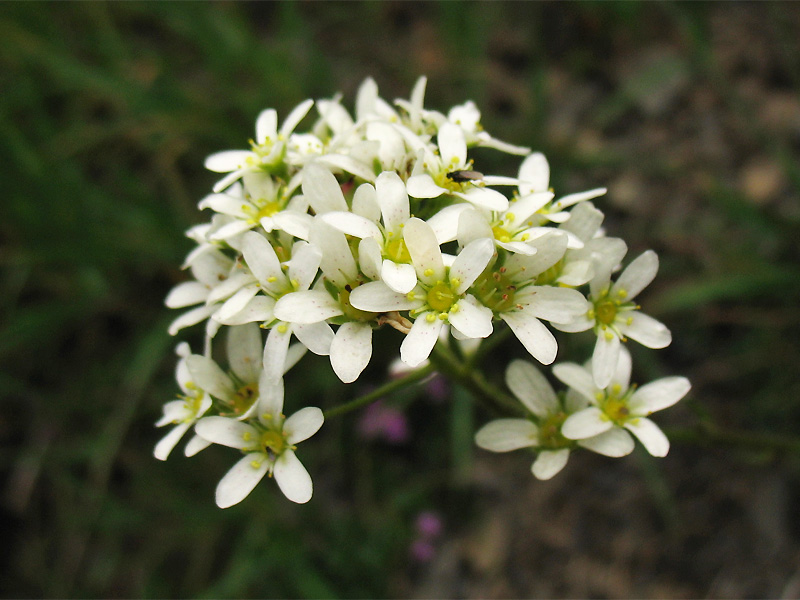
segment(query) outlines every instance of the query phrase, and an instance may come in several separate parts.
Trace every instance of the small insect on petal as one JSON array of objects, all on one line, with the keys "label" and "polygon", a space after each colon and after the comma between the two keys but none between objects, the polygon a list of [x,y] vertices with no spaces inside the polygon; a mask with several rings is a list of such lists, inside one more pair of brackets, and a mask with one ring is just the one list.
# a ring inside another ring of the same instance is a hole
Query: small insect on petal
[{"label": "small insect on petal", "polygon": [[457,183],[461,183],[469,181],[477,181],[483,179],[483,174],[477,171],[471,170],[458,170],[447,173],[447,178]]}]

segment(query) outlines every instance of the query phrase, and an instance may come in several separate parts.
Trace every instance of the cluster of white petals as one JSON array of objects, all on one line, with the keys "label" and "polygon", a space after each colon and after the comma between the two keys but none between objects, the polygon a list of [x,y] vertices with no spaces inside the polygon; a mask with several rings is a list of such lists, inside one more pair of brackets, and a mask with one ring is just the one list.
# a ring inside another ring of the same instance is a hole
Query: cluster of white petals
[{"label": "cluster of white petals", "polygon": [[[212,444],[236,448],[242,455],[217,487],[217,504],[224,508],[242,501],[265,475],[273,477],[288,499],[302,504],[312,497],[312,479],[295,454],[296,445],[318,431],[325,417],[318,407],[300,407],[289,417],[284,416],[284,375],[307,351],[329,358],[332,369],[344,384],[357,380],[373,356],[372,333],[388,325],[406,334],[398,349],[401,360],[411,369],[422,365],[448,336],[477,343],[507,326],[530,356],[543,365],[551,365],[559,353],[556,332],[594,331],[597,339],[590,367],[559,363],[553,373],[572,390],[560,397],[531,362],[512,361],[505,382],[529,413],[529,418],[492,421],[477,434],[478,446],[500,452],[529,446],[539,452],[532,473],[543,480],[563,469],[570,451],[579,446],[610,456],[621,456],[633,449],[632,432],[653,455],[665,455],[668,444],[647,415],[679,400],[689,389],[683,378],[665,379],[634,391],[629,386],[630,358],[622,343],[629,338],[651,348],[664,348],[672,339],[665,326],[641,312],[633,300],[654,278],[659,264],[654,252],[644,252],[613,279],[628,249],[622,240],[605,236],[602,213],[590,201],[605,194],[604,187],[557,197],[550,185],[550,167],[543,154],[498,140],[484,131],[479,110],[472,101],[452,108],[447,114],[424,108],[425,78],[420,78],[408,98],[388,103],[370,78],[360,86],[352,116],[337,98],[302,102],[280,123],[277,111],[268,108],[259,115],[249,149],[226,150],[207,157],[205,167],[223,176],[198,206],[210,214],[210,222],[193,227],[187,234],[197,245],[183,263],[193,278],[176,286],[166,298],[167,307],[187,309],[170,325],[170,334],[204,322],[206,340],[199,355],[181,343],[176,377],[183,394],[166,404],[158,426],[174,425],[156,447],[155,457],[164,460],[188,430],[195,429],[185,451],[189,456]],[[469,154],[479,146],[522,157],[515,177],[482,173]],[[227,361],[221,366],[211,357],[218,338],[226,338]]]}]

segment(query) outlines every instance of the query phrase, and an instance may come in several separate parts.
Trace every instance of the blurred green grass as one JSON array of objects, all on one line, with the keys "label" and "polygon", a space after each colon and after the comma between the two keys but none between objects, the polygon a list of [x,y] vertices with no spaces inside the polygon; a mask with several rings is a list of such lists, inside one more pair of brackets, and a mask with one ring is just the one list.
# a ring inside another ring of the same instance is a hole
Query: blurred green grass
[{"label": "blurred green grass", "polygon": [[[212,491],[233,455],[208,451],[190,461],[176,455],[163,465],[151,457],[161,403],[173,396],[174,341],[164,333],[171,317],[162,302],[169,288],[184,277],[177,268],[191,245],[181,232],[204,217],[193,208],[215,179],[201,168],[205,156],[219,149],[241,147],[252,134],[255,115],[268,105],[285,112],[306,97],[328,97],[341,89],[348,107],[362,78],[375,76],[386,99],[406,95],[419,73],[430,76],[427,105],[441,109],[473,98],[484,111],[483,123],[497,137],[543,150],[551,159],[555,188],[566,192],[600,184],[624,171],[644,174],[653,185],[640,211],[621,204],[608,206],[608,228],[638,250],[653,246],[662,253],[662,272],[646,302],[674,330],[675,344],[662,354],[640,352],[644,376],[686,372],[694,383],[694,402],[711,422],[748,431],[796,436],[800,417],[800,318],[798,132],[772,135],[750,118],[755,108],[719,63],[708,28],[714,7],[707,4],[580,3],[571,5],[499,3],[0,3],[0,287],[1,470],[5,481],[3,516],[10,526],[0,591],[4,596],[113,597],[360,597],[408,594],[414,571],[407,550],[416,513],[432,506],[446,511],[451,523],[469,524],[474,508],[466,480],[472,467],[471,428],[477,416],[459,391],[449,411],[405,396],[415,433],[411,447],[363,446],[351,418],[326,424],[325,437],[303,457],[319,486],[310,506],[288,506],[268,483],[244,503],[225,512],[214,508]],[[681,79],[722,99],[712,107],[737,127],[741,148],[733,164],[692,164],[616,142],[650,117],[669,121],[669,114],[648,115],[646,99]],[[553,116],[563,112],[552,82],[587,82],[600,101],[578,125],[606,142],[572,131],[568,137],[554,134]],[[735,174],[749,152],[778,165],[786,183],[774,203],[759,205],[736,185]],[[768,21],[778,32],[772,47],[790,75],[780,88],[799,93],[794,11],[770,3]],[[652,31],[665,23],[674,52],[617,86],[612,57],[630,57],[653,46]],[[323,360],[314,364],[315,378],[289,381],[298,398],[321,397],[327,407],[352,397],[352,390],[337,386]],[[488,151],[479,158],[500,172],[512,163]]]}]

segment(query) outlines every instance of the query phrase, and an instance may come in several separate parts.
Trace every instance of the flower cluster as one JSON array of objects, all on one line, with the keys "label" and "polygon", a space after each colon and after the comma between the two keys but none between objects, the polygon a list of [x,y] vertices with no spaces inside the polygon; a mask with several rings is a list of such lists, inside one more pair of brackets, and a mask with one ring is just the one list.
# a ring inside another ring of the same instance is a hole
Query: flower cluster
[{"label": "flower cluster", "polygon": [[[195,428],[185,452],[189,456],[214,443],[235,448],[244,454],[217,486],[217,504],[224,508],[243,500],[265,475],[273,476],[282,492],[293,502],[307,502],[313,493],[310,476],[295,454],[296,446],[323,426],[323,412],[317,407],[303,407],[288,418],[283,414],[285,373],[307,352],[329,357],[333,371],[343,383],[355,382],[373,357],[372,331],[387,325],[406,334],[399,348],[400,359],[411,369],[421,367],[447,338],[478,343],[501,327],[508,327],[531,357],[545,366],[554,362],[559,348],[553,330],[572,333],[592,330],[597,338],[592,359],[585,368],[569,363],[555,365],[554,374],[572,390],[560,399],[532,363],[512,362],[507,373],[508,386],[530,412],[529,419],[504,419],[490,423],[476,435],[480,446],[496,452],[531,446],[540,451],[532,471],[543,479],[562,469],[571,448],[580,446],[615,457],[631,452],[633,433],[654,456],[666,454],[666,440],[647,415],[680,399],[689,389],[685,378],[666,379],[635,390],[629,387],[630,358],[622,343],[629,338],[651,348],[664,348],[672,339],[667,327],[641,312],[634,299],[655,277],[659,263],[653,251],[638,256],[613,280],[628,248],[622,240],[607,236],[601,227],[604,216],[590,201],[606,193],[603,188],[557,197],[549,184],[549,164],[542,154],[498,140],[483,130],[479,109],[470,101],[444,114],[424,107],[425,78],[419,79],[408,100],[384,101],[370,78],[359,88],[354,116],[336,99],[301,102],[280,124],[275,109],[260,113],[249,149],[223,151],[208,157],[204,166],[222,176],[198,208],[210,212],[210,220],[186,233],[197,244],[183,263],[194,278],[175,287],[165,300],[168,307],[186,310],[170,325],[170,333],[204,322],[205,344],[199,355],[180,345],[177,379],[183,395],[165,405],[160,425],[175,425],[156,447],[155,457],[164,460],[186,432]],[[484,147],[522,157],[515,177],[482,173],[470,157],[470,149]],[[226,369],[211,357],[219,337],[226,340]]]}]

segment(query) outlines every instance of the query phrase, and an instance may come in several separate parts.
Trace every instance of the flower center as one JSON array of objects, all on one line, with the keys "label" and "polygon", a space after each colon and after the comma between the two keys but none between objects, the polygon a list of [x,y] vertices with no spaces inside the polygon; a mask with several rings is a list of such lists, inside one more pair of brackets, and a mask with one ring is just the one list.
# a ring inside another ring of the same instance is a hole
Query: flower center
[{"label": "flower center", "polygon": [[563,260],[560,260],[548,269],[538,275],[536,279],[536,285],[551,285],[555,283],[562,270]]},{"label": "flower center", "polygon": [[515,293],[517,288],[506,271],[502,266],[499,270],[492,272],[484,272],[476,281],[474,285],[473,291],[483,304],[495,312],[504,312],[509,310],[515,306]]},{"label": "flower center", "polygon": [[494,236],[496,240],[504,243],[509,243],[512,239],[512,234],[508,230],[504,228],[499,225],[495,225],[492,229]]},{"label": "flower center", "polygon": [[281,204],[277,201],[273,200],[268,202],[261,206],[255,217],[255,220],[258,221],[263,218],[272,216],[277,213],[281,211]]},{"label": "flower center", "polygon": [[567,416],[563,411],[550,415],[539,425],[539,431],[540,443],[542,447],[554,449],[561,448],[568,446],[571,442],[561,435],[561,427]]},{"label": "flower center", "polygon": [[443,282],[438,282],[427,291],[427,303],[432,309],[441,313],[448,312],[456,300],[457,296],[450,286]]},{"label": "flower center", "polygon": [[607,300],[602,300],[595,305],[595,313],[597,321],[606,325],[611,325],[614,321],[617,315],[618,305],[611,300],[605,299]]},{"label": "flower center", "polygon": [[630,412],[625,399],[612,395],[607,397],[603,405],[603,412],[614,422],[621,425],[628,419]]},{"label": "flower center", "polygon": [[384,245],[384,254],[386,258],[396,263],[408,263],[411,261],[411,257],[407,247],[403,238],[392,238]]},{"label": "flower center", "polygon": [[235,414],[243,414],[250,408],[255,400],[258,396],[258,385],[254,383],[239,388],[235,393],[233,401],[233,410]]},{"label": "flower center", "polygon": [[275,455],[279,455],[286,449],[287,445],[284,435],[280,432],[272,430],[264,432],[261,436],[261,444],[267,451],[272,453]]}]

